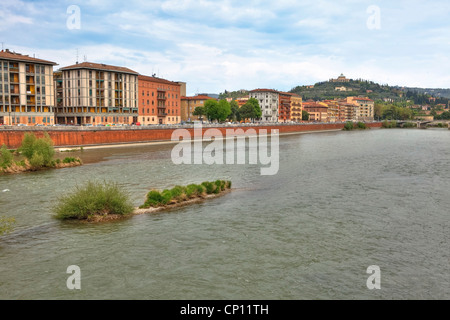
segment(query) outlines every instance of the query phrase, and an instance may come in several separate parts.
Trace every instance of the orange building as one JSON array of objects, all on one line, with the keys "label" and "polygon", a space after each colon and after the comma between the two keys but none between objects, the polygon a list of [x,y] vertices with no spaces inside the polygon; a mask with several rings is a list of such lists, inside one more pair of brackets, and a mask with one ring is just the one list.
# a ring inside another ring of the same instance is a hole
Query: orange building
[{"label": "orange building", "polygon": [[138,78],[138,93],[139,115],[139,121],[141,125],[160,124],[175,124],[180,123],[182,119],[181,114],[181,84],[178,82],[174,82],[161,78],[139,75]]},{"label": "orange building", "polygon": [[326,105],[309,100],[309,101],[303,103],[303,109],[309,113],[310,117],[309,121],[320,122],[327,122],[328,120],[328,108]]},{"label": "orange building", "polygon": [[279,121],[282,122],[290,122],[291,120],[291,93],[283,92],[279,92],[279,98],[280,96],[279,103],[280,103],[279,108]]}]

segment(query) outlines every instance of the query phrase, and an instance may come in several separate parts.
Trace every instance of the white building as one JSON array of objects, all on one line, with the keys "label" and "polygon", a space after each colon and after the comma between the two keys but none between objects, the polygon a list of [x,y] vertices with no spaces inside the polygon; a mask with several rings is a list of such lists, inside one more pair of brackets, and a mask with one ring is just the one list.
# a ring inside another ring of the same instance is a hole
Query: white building
[{"label": "white building", "polygon": [[269,122],[278,122],[279,116],[279,109],[280,101],[279,92],[275,90],[269,89],[258,89],[250,91],[249,98],[253,98],[257,99],[260,105],[262,113],[262,121]]}]

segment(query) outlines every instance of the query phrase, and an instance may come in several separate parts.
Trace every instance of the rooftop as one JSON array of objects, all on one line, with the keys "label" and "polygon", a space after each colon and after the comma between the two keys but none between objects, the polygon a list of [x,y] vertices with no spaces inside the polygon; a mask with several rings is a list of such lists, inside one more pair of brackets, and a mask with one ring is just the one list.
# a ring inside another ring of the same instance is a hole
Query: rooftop
[{"label": "rooftop", "polygon": [[265,92],[278,93],[280,92],[274,89],[257,89],[249,91],[252,93],[259,92]]},{"label": "rooftop", "polygon": [[139,81],[146,81],[160,83],[171,85],[174,85],[181,86],[181,84],[176,82],[174,82],[164,79],[152,76],[139,75],[138,78]]},{"label": "rooftop", "polygon": [[16,61],[25,62],[31,62],[50,65],[57,65],[57,63],[50,61],[39,59],[32,57],[27,56],[29,55],[23,55],[19,53],[13,52],[7,49],[5,50],[1,50],[0,55],[0,59],[12,60]]},{"label": "rooftop", "polygon": [[205,95],[196,95],[198,96],[186,97],[181,97],[182,100],[206,100],[215,99]]},{"label": "rooftop", "polygon": [[109,71],[125,73],[131,74],[138,75],[138,73],[130,69],[123,67],[114,66],[110,65],[102,64],[87,62],[77,64],[61,68],[60,70],[68,70],[85,69],[89,69],[105,71]]}]

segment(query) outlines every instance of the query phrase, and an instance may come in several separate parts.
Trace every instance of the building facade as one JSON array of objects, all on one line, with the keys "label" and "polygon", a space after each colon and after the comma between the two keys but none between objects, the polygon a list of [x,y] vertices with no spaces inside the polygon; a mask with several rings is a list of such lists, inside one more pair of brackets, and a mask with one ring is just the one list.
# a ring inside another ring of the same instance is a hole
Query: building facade
[{"label": "building facade", "polygon": [[354,105],[357,106],[355,118],[354,120],[359,121],[373,121],[374,119],[374,111],[375,105],[374,101],[366,97],[348,97],[346,102]]},{"label": "building facade", "polygon": [[291,121],[293,122],[297,122],[299,123],[303,121],[302,118],[303,104],[302,97],[296,94],[291,94]]},{"label": "building facade", "polygon": [[66,67],[60,69],[60,74],[57,72],[55,76],[57,105],[56,112],[57,121],[59,124],[80,125],[103,125],[132,124],[138,122],[138,73],[127,68],[95,63],[86,62]]},{"label": "building facade", "polygon": [[181,90],[182,84],[178,82],[174,82],[152,76],[138,75],[139,107],[139,118],[138,120],[141,125],[160,124],[176,124],[181,122]]},{"label": "building facade", "polygon": [[53,74],[53,67],[56,63],[49,61],[34,58],[7,50],[0,51],[0,125],[16,125],[20,124],[31,125],[53,125],[55,121],[54,113],[55,105]]},{"label": "building facade", "polygon": [[291,99],[292,95],[290,93],[284,92],[279,92],[279,99],[280,103],[279,108],[279,121],[284,123],[292,121],[291,120]]},{"label": "building facade", "polygon": [[307,112],[309,113],[309,121],[316,122],[328,122],[328,108],[326,105],[312,101],[308,101],[303,103],[303,109]]},{"label": "building facade", "polygon": [[196,107],[203,107],[205,102],[208,100],[212,99],[214,99],[209,96],[203,95],[195,95],[197,96],[187,97],[185,96],[181,98],[181,121],[189,122],[193,121],[200,120],[198,116],[193,115],[193,111],[194,113]]},{"label": "building facade", "polygon": [[267,122],[274,122],[272,123],[278,122],[279,118],[280,96],[279,92],[275,90],[267,89],[256,89],[249,92],[249,98],[253,98],[257,99],[260,105],[262,113],[262,121]]}]

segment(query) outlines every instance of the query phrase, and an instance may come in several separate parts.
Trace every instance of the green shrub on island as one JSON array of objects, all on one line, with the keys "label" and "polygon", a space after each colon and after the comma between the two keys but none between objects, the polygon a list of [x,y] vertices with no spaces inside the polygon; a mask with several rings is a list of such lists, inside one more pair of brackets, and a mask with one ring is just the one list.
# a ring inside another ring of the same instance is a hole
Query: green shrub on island
[{"label": "green shrub on island", "polygon": [[77,165],[81,165],[82,163],[81,159],[72,157],[68,157],[62,160],[58,159],[54,159],[55,152],[52,140],[46,132],[43,138],[38,139],[34,134],[25,133],[21,146],[16,152],[17,156],[22,155],[24,159],[18,161],[14,161],[14,153],[7,149],[5,145],[0,149],[0,172],[7,173],[14,173],[28,171],[35,171],[44,168],[59,168]]},{"label": "green shrub on island", "polygon": [[47,133],[45,133],[43,138],[37,139],[34,134],[25,133],[24,139],[23,139],[21,147],[19,148],[19,152],[29,161],[32,166],[37,168],[44,167],[51,167],[52,161],[55,154],[55,151],[53,146],[53,142]]},{"label": "green shrub on island", "polygon": [[0,150],[0,168],[1,166],[4,170],[5,169],[10,166],[13,162],[13,157],[14,159],[13,153],[9,150],[7,149],[6,145],[3,145]]},{"label": "green shrub on island", "polygon": [[134,207],[130,201],[128,193],[123,190],[115,183],[102,183],[89,181],[85,186],[76,186],[74,193],[62,197],[54,208],[55,218],[63,220],[83,220],[93,216],[120,215],[124,216],[130,214],[134,211]]},{"label": "green shrub on island", "polygon": [[4,234],[6,234],[10,233],[13,229],[13,225],[15,222],[15,218],[3,217],[0,216],[0,236]]},{"label": "green shrub on island", "polygon": [[204,197],[207,195],[218,194],[221,192],[231,188],[231,181],[226,181],[218,180],[214,182],[204,182],[200,185],[195,184],[191,184],[185,187],[181,186],[177,186],[171,189],[166,189],[161,192],[156,190],[152,190],[147,194],[146,203],[139,208],[159,207],[174,204],[180,203],[187,200],[197,198]]}]

